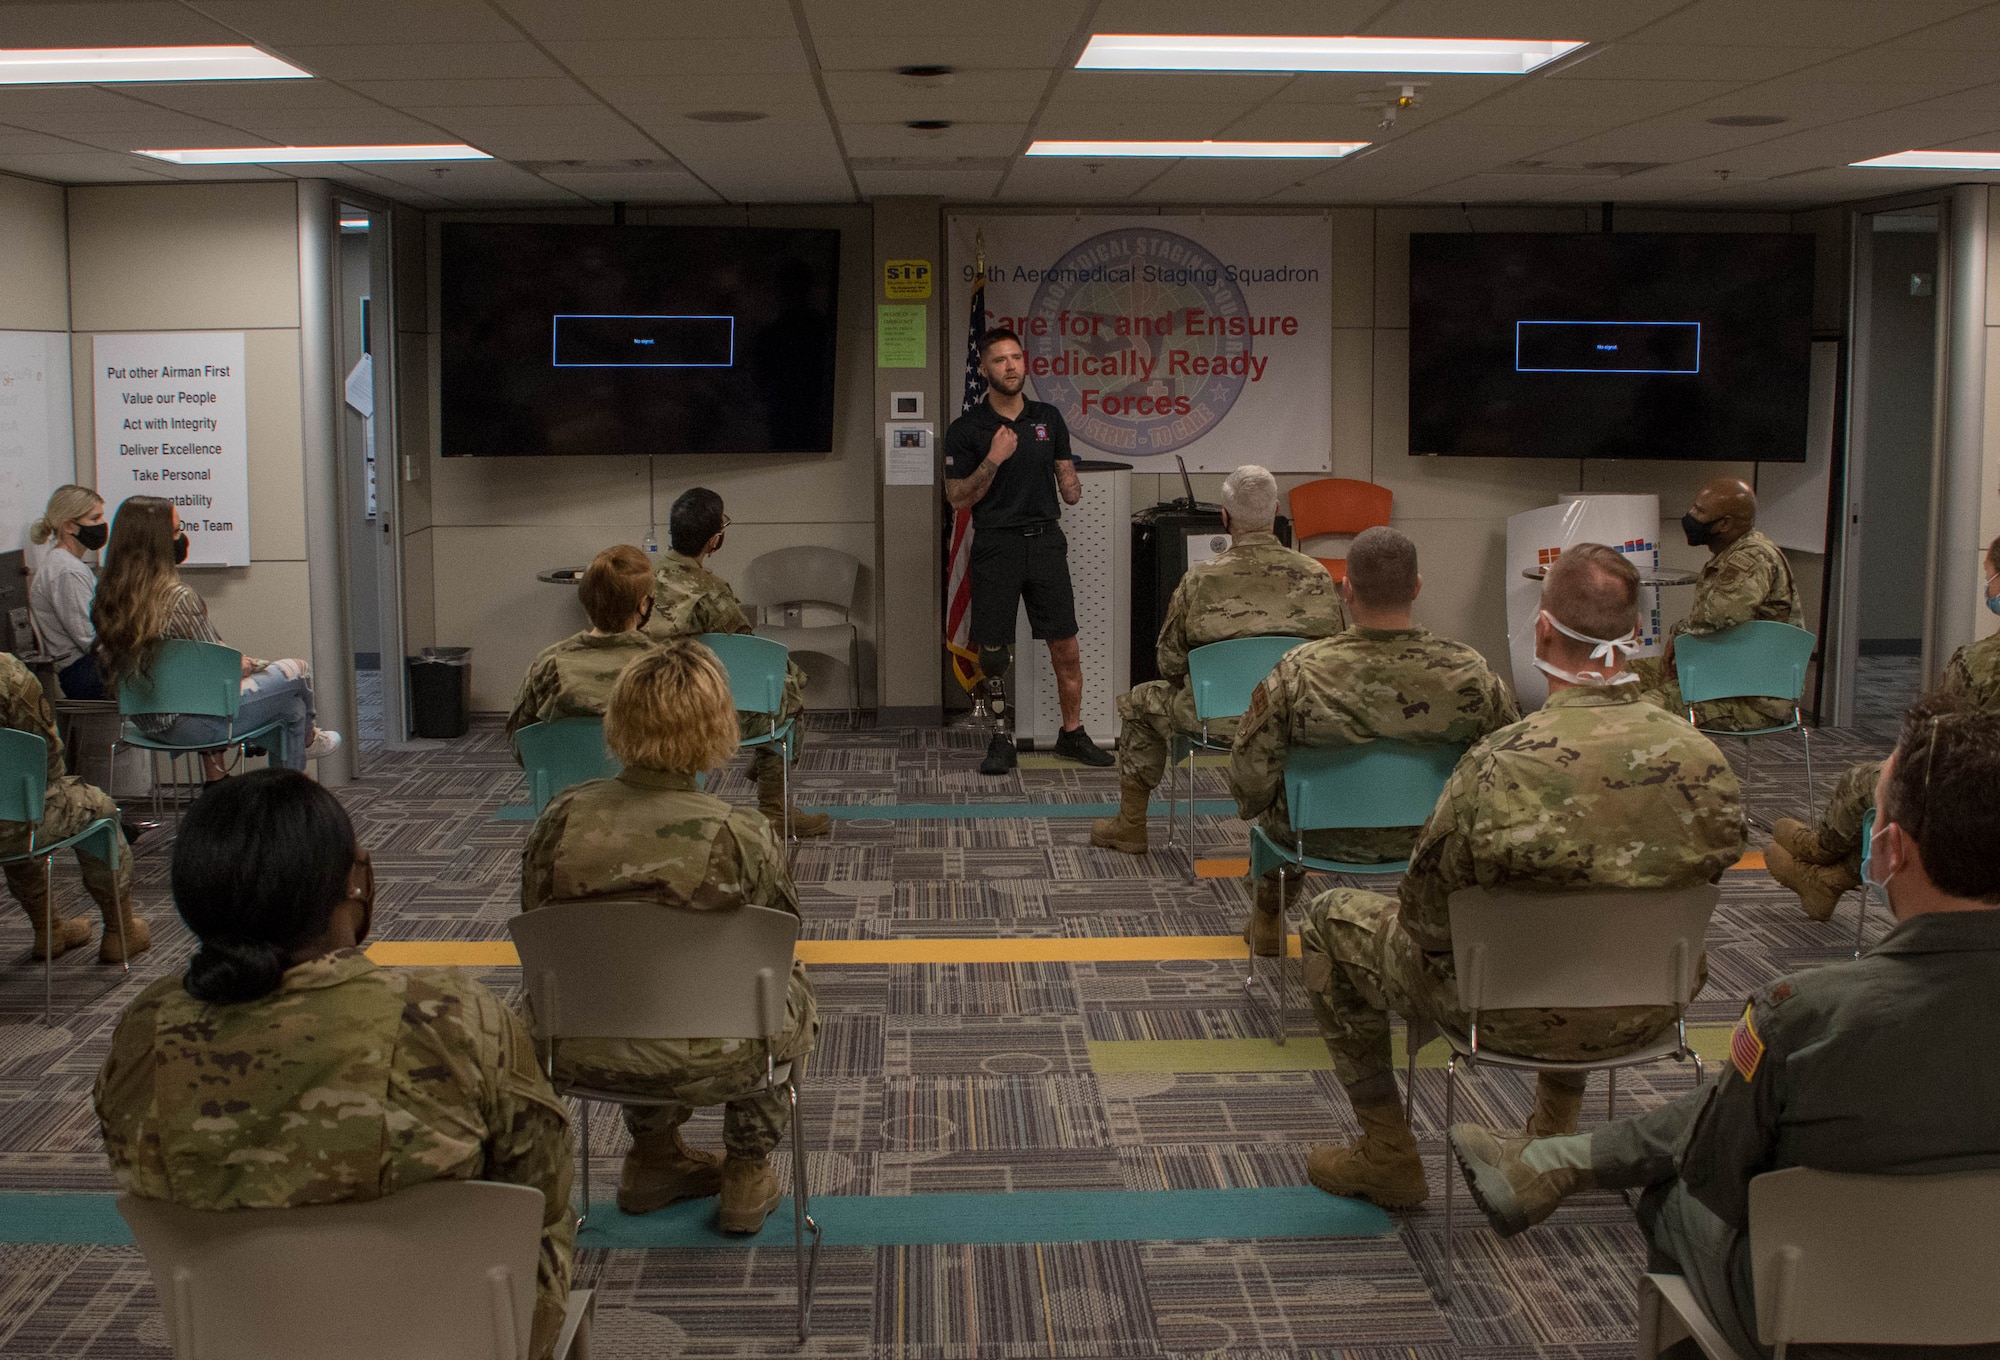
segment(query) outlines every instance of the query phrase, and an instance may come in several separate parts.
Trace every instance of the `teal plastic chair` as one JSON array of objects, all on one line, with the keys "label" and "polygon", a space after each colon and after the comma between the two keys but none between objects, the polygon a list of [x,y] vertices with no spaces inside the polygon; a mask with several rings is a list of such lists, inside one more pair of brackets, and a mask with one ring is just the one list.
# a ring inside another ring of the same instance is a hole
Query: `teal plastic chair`
[{"label": "teal plastic chair", "polygon": [[790,816],[789,771],[797,736],[796,719],[781,719],[790,653],[782,643],[748,634],[704,633],[697,640],[714,652],[726,672],[736,710],[770,717],[770,732],[740,740],[742,748],[773,745],[779,748],[784,802],[784,837],[788,844],[791,836]]},{"label": "teal plastic chair", "polygon": [[[1426,744],[1387,738],[1356,745],[1326,748],[1290,748],[1286,757],[1285,780],[1288,819],[1295,832],[1295,843],[1288,847],[1275,842],[1259,825],[1251,828],[1251,885],[1273,869],[1323,872],[1353,877],[1403,873],[1409,862],[1347,863],[1310,856],[1305,851],[1305,833],[1312,831],[1420,826],[1427,821],[1465,747],[1457,744]],[[1284,957],[1280,955],[1274,997],[1274,1038],[1279,1045],[1286,1043],[1287,1003]],[[1286,873],[1281,873],[1279,900],[1282,936],[1289,938]],[[1251,955],[1245,981],[1246,993],[1255,1006],[1257,956]]]},{"label": "teal plastic chair", "polygon": [[571,786],[596,779],[616,777],[623,766],[606,749],[602,717],[579,717],[529,724],[515,734],[528,788],[530,807],[537,818],[553,798]]},{"label": "teal plastic chair", "polygon": [[1866,917],[1869,900],[1874,888],[1869,877],[1877,818],[1877,810],[1871,807],[1864,817],[1861,830],[1863,849],[1860,870],[1862,881],[1857,912],[1855,943],[1853,956],[1858,958],[1862,951]]},{"label": "teal plastic chair", "polygon": [[[38,830],[44,818],[48,776],[48,745],[41,735],[0,727],[0,822],[20,822]],[[77,833],[60,840],[38,844],[31,829],[29,847],[24,853],[0,857],[0,864],[40,861],[44,870],[45,936],[53,941],[55,920],[52,861],[55,852],[78,847],[117,869],[120,838],[117,820],[98,817]],[[45,1025],[52,1025],[52,956],[45,959]],[[117,924],[122,955],[126,955],[122,918]]]},{"label": "teal plastic chair", "polygon": [[[219,644],[168,638],[158,645],[149,673],[127,679],[118,685],[119,714],[128,719],[143,715],[166,714],[211,716],[226,719],[233,729],[241,704],[242,653]],[[180,791],[178,764],[181,755],[195,756],[215,748],[215,744],[183,745],[156,739],[130,727],[111,744],[112,769],[120,745],[169,755],[169,776],[175,780],[177,805]],[[274,748],[279,762],[289,755],[283,723],[275,721],[247,732],[233,733],[221,745],[242,747],[254,742]],[[158,782],[154,779],[152,795],[154,817],[159,815]]]},{"label": "teal plastic chair", "polygon": [[1724,698],[1777,698],[1793,704],[1793,719],[1775,726],[1738,733],[1704,728],[1710,736],[1741,736],[1745,745],[1746,816],[1751,738],[1797,730],[1804,745],[1808,808],[1816,807],[1809,730],[1801,721],[1799,703],[1804,687],[1807,667],[1817,642],[1814,634],[1791,624],[1755,619],[1707,636],[1681,635],[1675,642],[1675,665],[1689,722],[1695,722],[1695,706]]},{"label": "teal plastic chair", "polygon": [[[1284,655],[1305,643],[1307,639],[1281,635],[1227,640],[1194,648],[1188,653],[1188,685],[1201,729],[1199,735],[1175,733],[1170,740],[1169,770],[1185,761],[1187,805],[1185,843],[1188,856],[1188,882],[1196,879],[1194,834],[1195,754],[1200,751],[1229,751],[1231,744],[1210,739],[1209,722],[1240,717],[1246,712],[1256,689]],[[1167,784],[1169,845],[1173,844],[1176,822],[1176,804],[1171,776]]]}]

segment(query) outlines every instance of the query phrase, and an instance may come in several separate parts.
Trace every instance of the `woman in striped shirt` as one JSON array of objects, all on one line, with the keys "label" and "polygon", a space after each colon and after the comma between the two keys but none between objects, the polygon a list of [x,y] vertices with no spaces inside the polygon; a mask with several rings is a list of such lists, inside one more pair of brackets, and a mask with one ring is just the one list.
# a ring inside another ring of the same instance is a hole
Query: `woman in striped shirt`
[{"label": "woman in striped shirt", "polygon": [[[100,670],[112,684],[149,672],[159,642],[170,638],[221,644],[202,597],[179,579],[177,568],[189,550],[176,507],[162,497],[132,496],[120,506],[113,525],[102,576],[92,609]],[[339,748],[340,734],[314,726],[313,690],[308,663],[297,659],[265,661],[245,655],[242,659],[241,704],[234,726],[221,717],[192,714],[135,715],[134,722],[149,736],[181,745],[225,747],[238,734],[280,721],[285,735],[273,762],[294,770]],[[220,770],[217,762],[208,766],[212,778]]]}]

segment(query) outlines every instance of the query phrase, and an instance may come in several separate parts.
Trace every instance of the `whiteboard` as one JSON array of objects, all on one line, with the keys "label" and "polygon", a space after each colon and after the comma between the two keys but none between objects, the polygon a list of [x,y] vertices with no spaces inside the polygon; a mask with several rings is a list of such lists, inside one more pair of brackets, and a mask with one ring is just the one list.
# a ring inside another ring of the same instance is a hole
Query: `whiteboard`
[{"label": "whiteboard", "polygon": [[41,516],[53,488],[75,480],[69,339],[68,333],[0,330],[0,553],[28,548],[28,526]]},{"label": "whiteboard", "polygon": [[1781,548],[1818,554],[1825,553],[1828,501],[1833,453],[1835,398],[1837,390],[1839,343],[1821,340],[1811,346],[1809,417],[1805,463],[1759,463],[1757,468],[1758,526]]}]

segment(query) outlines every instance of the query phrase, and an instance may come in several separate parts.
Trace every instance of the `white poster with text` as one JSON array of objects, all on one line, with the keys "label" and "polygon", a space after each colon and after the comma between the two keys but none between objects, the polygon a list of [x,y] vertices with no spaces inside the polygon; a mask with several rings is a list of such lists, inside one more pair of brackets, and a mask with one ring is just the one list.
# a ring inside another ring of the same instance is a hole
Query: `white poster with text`
[{"label": "white poster with text", "polygon": [[93,368],[97,485],[110,519],[128,495],[152,495],[174,502],[190,542],[187,566],[247,566],[250,562],[247,430],[242,332],[188,332],[159,334],[102,334],[94,337]]},{"label": "white poster with text", "polygon": [[969,323],[977,244],[984,238],[986,325],[1016,331],[1027,356],[1030,395],[1061,410],[1078,456],[1131,462],[1139,471],[1174,471],[1172,455],[1183,455],[1192,471],[1227,471],[1254,462],[1279,472],[1329,472],[1331,465],[1332,225],[1320,216],[962,216],[951,217],[948,334],[964,334]]}]

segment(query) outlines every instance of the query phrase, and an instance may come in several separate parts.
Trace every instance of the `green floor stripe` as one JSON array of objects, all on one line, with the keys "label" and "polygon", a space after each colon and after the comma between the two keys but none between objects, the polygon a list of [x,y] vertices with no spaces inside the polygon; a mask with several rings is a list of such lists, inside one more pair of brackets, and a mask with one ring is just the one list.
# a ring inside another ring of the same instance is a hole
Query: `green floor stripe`
[{"label": "green floor stripe", "polygon": [[514,804],[501,806],[494,814],[492,820],[504,822],[533,822],[537,820],[537,815],[531,805],[523,804]]},{"label": "green floor stripe", "polygon": [[[1118,1241],[1228,1240],[1370,1236],[1392,1231],[1387,1214],[1367,1203],[1331,1197],[1308,1186],[1182,1191],[1054,1191],[896,1196],[820,1196],[810,1205],[829,1245],[862,1246]],[[597,1203],[578,1242],[581,1247],[624,1249],[656,1247],[790,1247],[793,1229],[791,1201],[783,1200],[756,1237],[726,1236],[713,1227],[714,1201],[684,1203],[646,1216],[624,1216],[610,1203]],[[133,1241],[109,1194],[0,1193],[0,1243],[129,1246]]]},{"label": "green floor stripe", "polygon": [[[1268,1038],[1191,1040],[1088,1041],[1091,1067],[1096,1074],[1196,1074],[1205,1073],[1331,1070],[1331,1063],[1324,1044],[1313,1034],[1291,1034],[1287,1044],[1281,1047]],[[1690,1045],[1708,1065],[1728,1060],[1731,1026],[1688,1026]],[[1443,1040],[1434,1040],[1418,1051],[1418,1068],[1443,1068],[1449,1055]],[[1392,1060],[1399,1069],[1406,1061],[1403,1032],[1399,1027],[1392,1033]]]},{"label": "green floor stripe", "polygon": [[[1119,805],[1113,802],[1033,802],[1011,803],[986,802],[980,803],[834,804],[801,805],[805,810],[824,813],[836,820],[940,820],[1007,818],[1039,818],[1064,819],[1108,817],[1118,813]],[[1235,817],[1236,803],[1227,800],[1196,800],[1196,814],[1211,817]],[[1149,805],[1150,816],[1165,816],[1169,805],[1156,801]],[[1185,816],[1185,804],[1176,804],[1176,811]]]}]

